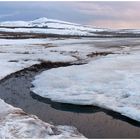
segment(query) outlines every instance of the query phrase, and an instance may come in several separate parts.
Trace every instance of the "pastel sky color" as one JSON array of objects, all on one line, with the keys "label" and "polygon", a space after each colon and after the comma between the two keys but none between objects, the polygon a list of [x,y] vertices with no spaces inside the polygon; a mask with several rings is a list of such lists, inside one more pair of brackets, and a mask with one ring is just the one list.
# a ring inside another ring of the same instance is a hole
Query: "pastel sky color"
[{"label": "pastel sky color", "polygon": [[72,22],[88,25],[99,27],[110,28],[140,28],[140,3],[139,1],[117,2],[110,1],[110,2],[105,1],[103,2],[87,1],[83,2],[83,1],[79,2],[67,1],[69,2],[64,1],[60,1],[30,2],[7,2],[1,1],[0,4],[0,21],[24,20],[33,20],[37,18],[44,17]]}]

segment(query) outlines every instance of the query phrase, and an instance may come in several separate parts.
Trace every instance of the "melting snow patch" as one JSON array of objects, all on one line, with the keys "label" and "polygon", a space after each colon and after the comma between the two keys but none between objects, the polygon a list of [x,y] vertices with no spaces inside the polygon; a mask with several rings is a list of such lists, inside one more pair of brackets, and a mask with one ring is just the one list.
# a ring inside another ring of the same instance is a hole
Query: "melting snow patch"
[{"label": "melting snow patch", "polygon": [[1,106],[0,115],[0,137],[1,139],[10,138],[14,139],[17,138],[57,138],[84,138],[84,136],[79,133],[76,128],[69,126],[55,126],[48,123],[46,123],[37,118],[36,116],[32,115],[28,115],[20,109],[19,108],[15,108],[10,105],[6,104],[3,100],[0,99],[0,108]]},{"label": "melting snow patch", "polygon": [[48,70],[44,72],[37,76],[33,82],[34,88],[31,90],[42,97],[49,98],[54,101],[82,105],[96,105],[105,108],[113,110],[118,112],[135,120],[140,121],[140,92],[139,94],[140,88],[140,57],[139,53],[128,55],[110,55],[97,60],[93,61],[88,64],[83,65],[79,66],[74,66],[64,67]]}]

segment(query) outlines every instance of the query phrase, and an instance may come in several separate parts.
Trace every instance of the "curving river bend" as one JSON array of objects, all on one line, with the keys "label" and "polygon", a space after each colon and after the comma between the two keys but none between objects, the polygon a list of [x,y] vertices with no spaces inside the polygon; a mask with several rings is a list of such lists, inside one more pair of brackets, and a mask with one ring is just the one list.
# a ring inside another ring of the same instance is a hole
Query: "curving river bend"
[{"label": "curving river bend", "polygon": [[66,104],[64,104],[52,102],[50,100],[41,98],[30,91],[31,86],[32,87],[31,83],[35,76],[44,70],[56,67],[68,66],[71,64],[63,63],[47,63],[45,64],[35,65],[29,68],[20,71],[15,73],[8,76],[0,82],[0,98],[4,99],[5,101],[6,102],[16,107],[22,108],[27,113],[36,115],[41,119],[44,121],[55,124],[67,125],[71,125],[76,127],[82,134],[89,138],[139,138],[140,136],[140,123],[139,123],[121,115],[118,113],[100,108],[96,107],[86,106],[78,106]]}]

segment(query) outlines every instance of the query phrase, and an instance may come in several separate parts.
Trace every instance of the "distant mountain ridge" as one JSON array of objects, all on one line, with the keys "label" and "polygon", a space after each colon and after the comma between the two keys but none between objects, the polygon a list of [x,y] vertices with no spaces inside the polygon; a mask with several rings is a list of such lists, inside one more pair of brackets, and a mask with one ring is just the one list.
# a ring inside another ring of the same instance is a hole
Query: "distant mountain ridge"
[{"label": "distant mountain ridge", "polygon": [[136,29],[123,29],[119,30],[115,29],[99,28],[88,26],[83,25],[69,22],[59,20],[51,19],[49,19],[44,17],[31,21],[12,21],[0,22],[0,32],[26,33],[30,33],[34,34],[34,33],[51,35],[55,35],[72,36],[76,36],[101,37],[121,37],[119,36],[128,37],[139,37],[140,35],[140,30]]},{"label": "distant mountain ridge", "polygon": [[[57,24],[55,23],[59,24],[66,25],[78,26],[81,26],[91,28],[92,28],[94,27],[84,26],[80,24],[73,23],[59,20],[51,19],[50,19],[43,17],[44,18],[40,18],[32,21],[10,21],[0,22],[0,26],[15,27],[19,26],[20,27],[34,27],[34,26],[38,27],[36,26],[40,27],[49,26],[47,27],[51,26],[49,27],[53,26],[52,23],[55,24],[53,23]],[[99,29],[101,28],[97,28],[95,29]]]}]

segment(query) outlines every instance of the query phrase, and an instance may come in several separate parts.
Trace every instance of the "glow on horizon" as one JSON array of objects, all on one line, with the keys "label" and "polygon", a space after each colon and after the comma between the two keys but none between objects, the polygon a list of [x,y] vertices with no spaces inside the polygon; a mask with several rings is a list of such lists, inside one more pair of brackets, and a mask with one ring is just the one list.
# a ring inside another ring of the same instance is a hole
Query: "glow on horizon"
[{"label": "glow on horizon", "polygon": [[62,20],[72,22],[88,25],[99,27],[108,28],[140,28],[140,2],[138,1],[133,1],[135,2],[130,1],[126,2],[121,1],[115,2],[111,1],[107,2],[107,1],[102,2],[88,1],[83,2],[83,1],[79,2],[69,1],[68,2],[64,1],[60,1],[32,2],[4,2],[0,1],[0,21],[15,20],[33,20],[40,17],[45,17],[49,18]]}]

